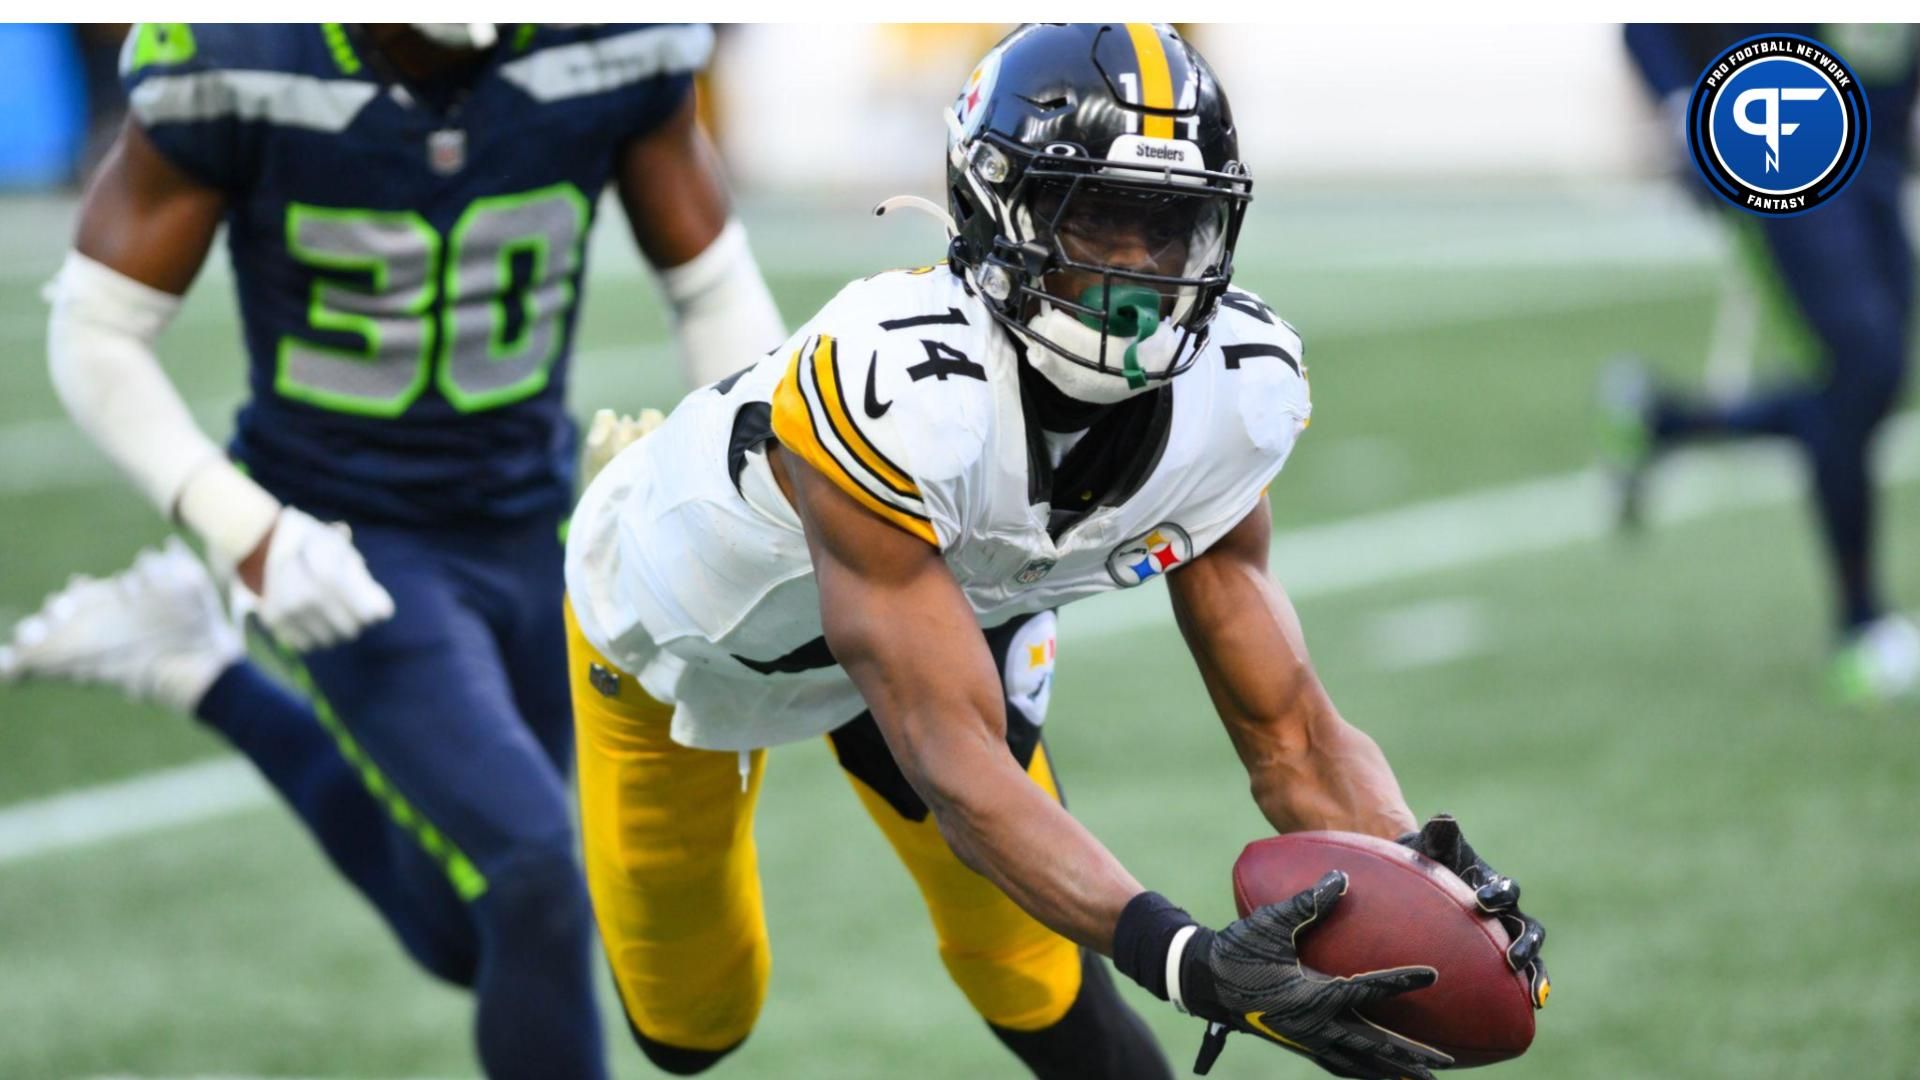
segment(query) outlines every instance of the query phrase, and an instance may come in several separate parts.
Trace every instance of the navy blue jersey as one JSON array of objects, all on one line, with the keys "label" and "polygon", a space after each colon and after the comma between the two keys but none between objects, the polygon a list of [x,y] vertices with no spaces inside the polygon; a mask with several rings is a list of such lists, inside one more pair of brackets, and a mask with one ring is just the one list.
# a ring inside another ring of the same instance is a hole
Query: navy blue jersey
[{"label": "navy blue jersey", "polygon": [[233,453],[262,484],[282,499],[322,516],[422,524],[562,512],[572,498],[575,434],[563,404],[567,371],[594,209],[624,143],[653,129],[682,105],[713,41],[706,26],[509,27],[472,75],[441,88],[408,85],[356,31],[339,25],[142,25],[129,39],[121,64],[133,116],[162,154],[188,174],[228,195],[227,234],[250,365],[250,399],[238,414]]}]

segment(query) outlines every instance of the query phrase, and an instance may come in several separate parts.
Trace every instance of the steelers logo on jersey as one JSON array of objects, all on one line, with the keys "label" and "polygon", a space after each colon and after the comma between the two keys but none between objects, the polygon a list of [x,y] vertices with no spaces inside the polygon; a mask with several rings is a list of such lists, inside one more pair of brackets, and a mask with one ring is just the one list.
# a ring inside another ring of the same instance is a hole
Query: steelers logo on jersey
[{"label": "steelers logo on jersey", "polygon": [[1006,702],[1037,727],[1044,723],[1050,698],[1056,656],[1058,624],[1055,612],[1046,610],[1033,617],[1017,631],[1006,652],[1002,676]]},{"label": "steelers logo on jersey", "polygon": [[1122,587],[1132,587],[1163,574],[1193,557],[1192,539],[1182,527],[1171,522],[1163,522],[1141,536],[1124,542],[1115,548],[1107,557],[1107,569],[1113,580]]}]

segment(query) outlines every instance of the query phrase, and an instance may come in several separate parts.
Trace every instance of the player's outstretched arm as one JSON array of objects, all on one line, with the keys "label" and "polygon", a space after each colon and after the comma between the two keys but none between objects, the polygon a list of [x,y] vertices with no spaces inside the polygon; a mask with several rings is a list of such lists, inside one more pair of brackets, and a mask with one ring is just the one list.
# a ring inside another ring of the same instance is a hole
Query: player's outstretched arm
[{"label": "player's outstretched arm", "polygon": [[198,426],[155,356],[154,346],[201,266],[226,209],[226,196],[170,163],[135,121],[129,120],[90,185],[82,207],[75,245],[50,290],[49,370],[58,395],[78,425],[162,511],[187,525],[205,541],[213,561],[262,596],[259,615],[280,641],[300,651],[335,643],[392,614],[392,600],[369,574],[343,529],[329,528],[280,503],[236,469]]},{"label": "player's outstretched arm", "polygon": [[[1216,935],[1156,893],[1144,890],[1102,845],[1025,775],[1004,746],[1004,707],[993,665],[972,611],[935,548],[879,518],[795,456],[775,449],[775,471],[803,520],[820,588],[824,628],[833,654],[858,685],[903,772],[929,806],[954,852],[1040,922],[1071,940],[1112,957],[1118,969],[1181,1010],[1286,1047],[1343,1077],[1419,1077],[1452,1059],[1358,1019],[1352,1009],[1434,982],[1433,968],[1402,968],[1337,980],[1301,965],[1292,943],[1336,903],[1347,884],[1337,873],[1288,902],[1259,909]],[[1202,1049],[1201,1072],[1219,1050],[1218,1035]]]},{"label": "player's outstretched arm", "polygon": [[1343,721],[1311,667],[1298,619],[1282,587],[1268,574],[1267,557],[1272,524],[1266,499],[1208,551],[1168,578],[1175,615],[1219,714],[1249,774],[1254,799],[1276,830],[1337,829],[1396,839],[1417,827],[1388,763],[1372,738]]},{"label": "player's outstretched arm", "polygon": [[749,247],[744,227],[732,216],[731,200],[718,155],[697,119],[695,95],[690,90],[672,116],[622,149],[617,173],[619,193],[631,230],[645,258],[659,272],[662,289],[671,305],[682,370],[690,386],[704,386],[753,363],[787,336],[782,320]]},{"label": "player's outstretched arm", "polygon": [[860,689],[904,774],[933,811],[941,832],[962,862],[988,878],[1043,924],[1082,945],[1110,954],[1118,915],[1143,888],[1100,843],[1027,776],[1006,748],[1004,706],[997,673],[971,609],[936,548],[875,516],[797,456],[775,449],[776,467],[804,523],[820,589],[824,630],[832,652]]}]

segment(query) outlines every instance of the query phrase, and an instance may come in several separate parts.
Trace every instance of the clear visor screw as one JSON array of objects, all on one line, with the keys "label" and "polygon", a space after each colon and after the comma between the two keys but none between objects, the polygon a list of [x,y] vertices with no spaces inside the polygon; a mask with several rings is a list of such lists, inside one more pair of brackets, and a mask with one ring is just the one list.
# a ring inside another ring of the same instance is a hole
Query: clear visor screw
[{"label": "clear visor screw", "polygon": [[979,282],[984,292],[990,297],[998,301],[1005,301],[1012,293],[1012,277],[1005,268],[995,265],[989,265],[982,270],[979,276]]},{"label": "clear visor screw", "polygon": [[989,183],[997,184],[1003,182],[1009,174],[1009,165],[1005,157],[991,145],[981,144],[976,156],[976,163],[980,176]]}]

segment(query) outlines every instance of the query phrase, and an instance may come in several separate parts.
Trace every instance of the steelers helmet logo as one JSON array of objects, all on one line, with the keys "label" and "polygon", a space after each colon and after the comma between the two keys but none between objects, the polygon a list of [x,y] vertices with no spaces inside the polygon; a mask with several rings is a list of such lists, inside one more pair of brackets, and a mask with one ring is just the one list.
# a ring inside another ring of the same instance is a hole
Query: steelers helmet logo
[{"label": "steelers helmet logo", "polygon": [[1842,192],[1857,172],[1867,150],[1870,121],[1864,91],[1850,67],[1822,43],[1798,34],[1770,34],[1749,38],[1729,47],[1707,66],[1689,102],[1685,129],[1692,158],[1709,186],[1725,200],[1749,212],[1769,216],[1791,216],[1810,211]]},{"label": "steelers helmet logo", "polygon": [[1107,568],[1112,579],[1122,587],[1135,586],[1163,574],[1193,557],[1192,540],[1183,528],[1171,522],[1163,522],[1144,534],[1119,545],[1107,556]]}]

